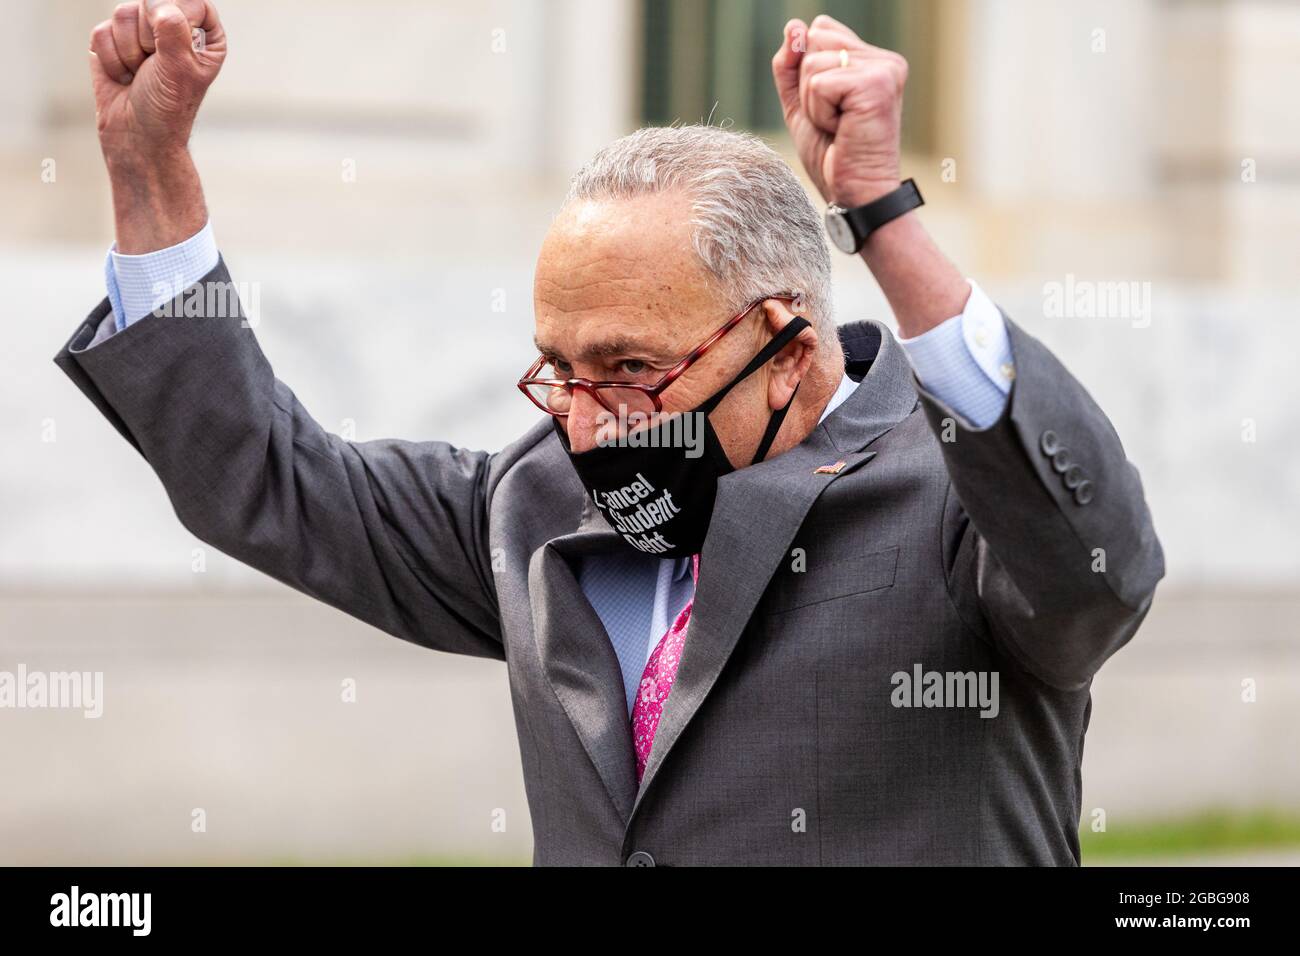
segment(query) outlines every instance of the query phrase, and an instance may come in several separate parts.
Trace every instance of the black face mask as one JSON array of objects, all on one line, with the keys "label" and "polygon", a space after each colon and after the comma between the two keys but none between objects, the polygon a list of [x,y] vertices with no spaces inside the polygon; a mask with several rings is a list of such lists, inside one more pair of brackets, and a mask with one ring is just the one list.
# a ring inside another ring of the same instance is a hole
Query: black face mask
[{"label": "black face mask", "polygon": [[[553,422],[561,442],[595,506],[629,546],[642,553],[669,558],[690,556],[701,552],[712,514],[718,478],[734,470],[707,418],[727,394],[738,383],[779,353],[810,322],[797,315],[725,386],[690,412],[665,418],[657,424],[620,435],[618,444],[599,446],[583,453],[572,452],[563,422],[557,417]],[[798,384],[786,405],[773,413],[751,464],[764,460],[798,391]],[[698,446],[689,449],[684,439],[691,436],[694,423]]]}]

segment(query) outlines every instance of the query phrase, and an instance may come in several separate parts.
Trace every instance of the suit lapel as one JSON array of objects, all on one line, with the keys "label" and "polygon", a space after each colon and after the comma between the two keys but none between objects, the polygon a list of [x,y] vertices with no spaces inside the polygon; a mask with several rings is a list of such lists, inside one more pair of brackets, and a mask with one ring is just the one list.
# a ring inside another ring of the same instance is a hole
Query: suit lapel
[{"label": "suit lapel", "polygon": [[542,667],[552,688],[607,789],[609,796],[624,822],[629,818],[636,790],[635,759],[623,681],[618,659],[601,620],[587,599],[573,570],[577,559],[625,547],[617,533],[608,527],[587,499],[579,528],[574,533],[553,539],[533,554],[529,570],[529,586],[534,625],[533,630]]},{"label": "suit lapel", "polygon": [[[683,654],[670,696],[658,726],[633,813],[679,737],[716,682],[756,607],[811,507],[832,481],[868,463],[875,453],[863,449],[912,412],[918,402],[904,354],[888,331],[875,323],[854,323],[841,329],[850,364],[869,361],[872,356],[852,348],[877,350],[859,387],[798,446],[776,458],[731,473],[720,480],[714,510],[700,562],[700,577]],[[817,473],[817,469],[842,461],[844,466],[831,473]]]}]

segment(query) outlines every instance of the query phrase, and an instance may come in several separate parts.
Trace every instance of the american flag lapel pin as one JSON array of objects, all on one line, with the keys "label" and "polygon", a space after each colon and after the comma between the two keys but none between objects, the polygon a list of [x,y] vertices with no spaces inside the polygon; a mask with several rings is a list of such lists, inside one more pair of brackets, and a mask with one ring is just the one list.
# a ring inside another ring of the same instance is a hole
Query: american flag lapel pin
[{"label": "american flag lapel pin", "polygon": [[814,474],[821,474],[836,475],[845,467],[846,463],[844,460],[838,460],[832,464],[824,465],[815,469]]}]

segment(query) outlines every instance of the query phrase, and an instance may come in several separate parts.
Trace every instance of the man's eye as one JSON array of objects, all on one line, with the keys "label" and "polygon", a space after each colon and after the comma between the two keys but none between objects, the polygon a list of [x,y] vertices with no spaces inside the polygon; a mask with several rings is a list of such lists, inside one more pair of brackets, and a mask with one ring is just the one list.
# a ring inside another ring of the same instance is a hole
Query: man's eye
[{"label": "man's eye", "polygon": [[646,363],[640,360],[625,360],[620,363],[620,367],[623,372],[629,375],[639,375],[645,372],[647,368]]},{"label": "man's eye", "polygon": [[568,362],[558,359],[553,359],[550,363],[556,377],[563,377],[565,378],[572,377],[572,369]]}]

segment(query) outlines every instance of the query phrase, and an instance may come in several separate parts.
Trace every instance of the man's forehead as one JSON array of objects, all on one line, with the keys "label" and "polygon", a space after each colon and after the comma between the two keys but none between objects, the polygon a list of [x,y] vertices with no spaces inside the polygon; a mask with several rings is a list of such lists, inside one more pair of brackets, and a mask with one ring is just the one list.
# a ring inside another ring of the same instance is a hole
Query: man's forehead
[{"label": "man's forehead", "polygon": [[673,355],[683,347],[680,340],[692,336],[699,321],[712,321],[716,303],[715,289],[691,245],[689,224],[690,204],[675,196],[662,194],[631,199],[581,203],[558,216],[542,247],[535,278],[536,343],[541,351],[562,354],[567,358],[594,357],[628,353]]},{"label": "man's forehead", "polygon": [[536,289],[539,296],[618,301],[628,290],[643,299],[681,293],[708,280],[692,244],[691,205],[674,193],[572,203],[557,216],[544,240],[537,262]]}]

